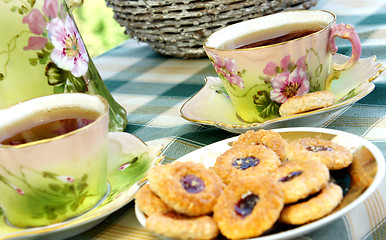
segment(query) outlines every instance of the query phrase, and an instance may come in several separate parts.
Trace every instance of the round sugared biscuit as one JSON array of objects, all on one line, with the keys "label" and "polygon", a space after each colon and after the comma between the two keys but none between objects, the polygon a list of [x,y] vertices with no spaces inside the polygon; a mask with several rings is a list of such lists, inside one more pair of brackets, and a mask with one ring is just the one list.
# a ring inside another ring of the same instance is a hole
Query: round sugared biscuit
[{"label": "round sugared biscuit", "polygon": [[292,97],[290,98],[279,107],[279,114],[282,116],[288,116],[309,111],[326,107],[330,106],[335,104],[335,96],[332,92],[326,91],[316,91],[318,92],[309,93],[305,95]]},{"label": "round sugared biscuit", "polygon": [[159,165],[151,169],[148,176],[150,188],[162,201],[177,212],[189,216],[197,216],[211,213],[214,205],[222,192],[223,184],[220,177],[216,175],[212,169],[205,168],[204,164],[189,162],[175,162],[167,165]]},{"label": "round sugared biscuit", "polygon": [[247,176],[236,178],[228,185],[224,188],[224,192],[219,198],[217,203],[214,208],[214,218],[222,234],[229,239],[237,239],[255,237],[259,236],[267,230],[270,229],[277,220],[284,205],[281,188],[278,185],[277,181],[273,178],[268,176],[261,175],[259,176]]},{"label": "round sugared biscuit", "polygon": [[150,190],[150,188],[149,184],[146,184],[138,190],[138,191],[135,195],[135,204],[137,205],[138,209],[142,211],[145,215],[149,216],[156,213],[168,212],[172,209],[166,205],[163,201]]},{"label": "round sugared biscuit", "polygon": [[207,215],[195,217],[189,217],[173,212],[169,212],[167,213],[157,213],[152,215],[147,218],[145,227],[152,232],[169,238],[178,239],[212,239],[216,237],[219,233],[217,225],[213,218]]},{"label": "round sugared biscuit", "polygon": [[237,147],[235,146],[244,145],[263,145],[273,150],[279,157],[281,161],[285,161],[286,160],[285,151],[285,146],[287,145],[287,141],[278,133],[274,131],[271,130],[267,130],[261,129],[257,131],[250,130],[240,135],[236,141],[234,141],[232,146]]},{"label": "round sugared biscuit", "polygon": [[328,140],[321,139],[315,138],[303,138],[294,141],[290,143],[285,147],[285,151],[288,161],[316,161],[324,163],[331,170],[336,170],[344,168],[348,166],[352,163],[353,158],[351,152],[346,148]]},{"label": "round sugared biscuit", "polygon": [[316,162],[309,162],[306,161],[302,162],[288,162],[279,167],[274,173],[274,178],[278,181],[279,185],[282,189],[283,193],[284,203],[287,204],[296,202],[300,199],[304,199],[310,195],[318,192],[327,185],[330,177],[329,170],[324,163]]},{"label": "round sugared biscuit", "polygon": [[217,158],[215,163],[213,169],[221,178],[225,184],[228,184],[232,179],[234,177],[249,175],[266,174],[272,172],[280,166],[281,162],[278,157],[276,153],[272,150],[262,145],[240,145],[231,148],[222,154]]},{"label": "round sugared biscuit", "polygon": [[285,206],[280,216],[279,221],[286,224],[299,225],[307,223],[313,221],[317,220],[327,215],[333,211],[337,207],[341,201],[343,197],[343,192],[340,186],[332,183],[329,183],[319,194],[313,197],[306,201]]}]

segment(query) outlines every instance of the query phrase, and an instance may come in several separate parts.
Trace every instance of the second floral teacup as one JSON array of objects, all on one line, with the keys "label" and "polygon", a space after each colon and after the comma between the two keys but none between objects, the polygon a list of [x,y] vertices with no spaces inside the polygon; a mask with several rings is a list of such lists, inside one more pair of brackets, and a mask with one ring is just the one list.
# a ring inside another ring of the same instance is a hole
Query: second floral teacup
[{"label": "second floral teacup", "polygon": [[81,93],[64,93],[40,97],[17,104],[8,108],[0,109],[0,206],[8,222],[15,226],[24,228],[42,226],[61,222],[81,214],[93,208],[108,192],[108,185],[106,175],[108,151],[108,103],[104,98]]},{"label": "second floral teacup", "polygon": [[[310,10],[303,10],[278,13],[228,26],[212,34],[204,43],[204,48],[231,99],[239,118],[246,122],[261,122],[280,117],[278,110],[281,104],[291,97],[304,95],[308,93],[323,90],[329,90],[332,80],[339,78],[340,72],[354,66],[361,54],[361,47],[359,38],[352,26],[342,24],[336,25],[336,16],[328,11]],[[341,65],[331,63],[332,55],[336,53],[335,36],[350,40],[352,44],[352,55],[349,61]]]}]

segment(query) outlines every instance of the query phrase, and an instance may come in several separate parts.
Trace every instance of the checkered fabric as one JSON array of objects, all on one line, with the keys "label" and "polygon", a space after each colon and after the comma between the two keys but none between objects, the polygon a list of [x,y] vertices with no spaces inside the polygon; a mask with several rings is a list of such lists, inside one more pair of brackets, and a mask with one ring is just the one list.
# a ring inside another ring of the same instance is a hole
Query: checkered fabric
[{"label": "checkered fabric", "polygon": [[[204,77],[216,75],[208,59],[193,59],[187,60],[164,57],[153,51],[145,44],[139,43],[133,40],[128,40],[121,45],[97,57],[94,61],[107,86],[117,101],[127,110],[129,123],[125,131],[130,132],[140,138],[148,144],[164,144],[164,150],[165,162],[170,162],[194,150],[223,139],[235,136],[235,134],[213,127],[204,126],[187,121],[180,116],[180,109],[183,104],[204,86]],[[354,25],[361,39],[363,48],[361,57],[365,58],[376,55],[379,62],[386,66],[386,0],[320,0],[314,9],[322,9],[330,11],[337,15],[337,23],[341,22]],[[372,142],[385,154],[386,146],[386,74],[382,73],[374,82],[376,86],[373,92],[324,124],[322,127],[341,130],[358,135]],[[299,239],[343,240],[348,239],[386,239],[386,179],[371,197],[358,207],[345,216],[330,224]],[[90,230],[75,237],[72,239],[155,239],[155,237],[140,226],[135,217],[133,208],[134,204],[130,203],[110,216],[100,224]],[[348,41],[337,41],[339,48],[339,53],[349,56],[351,47]]]}]

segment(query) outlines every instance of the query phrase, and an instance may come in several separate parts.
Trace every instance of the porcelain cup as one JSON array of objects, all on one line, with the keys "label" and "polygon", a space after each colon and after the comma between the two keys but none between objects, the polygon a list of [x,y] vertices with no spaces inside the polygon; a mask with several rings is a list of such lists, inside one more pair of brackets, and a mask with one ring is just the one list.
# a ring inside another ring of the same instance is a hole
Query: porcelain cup
[{"label": "porcelain cup", "polygon": [[22,228],[42,226],[61,222],[86,212],[94,207],[108,192],[108,184],[106,179],[108,138],[109,110],[107,101],[103,97],[79,93],[61,93],[32,99],[0,110],[0,206],[9,224]]},{"label": "porcelain cup", "polygon": [[[278,13],[234,24],[218,30],[208,37],[204,43],[204,48],[224,86],[240,119],[247,123],[260,122],[280,117],[278,110],[281,104],[291,97],[304,95],[308,93],[323,90],[329,90],[333,80],[338,79],[341,72],[354,66],[361,54],[361,47],[360,40],[352,25],[336,24],[336,16],[330,12],[319,10],[298,10]],[[276,31],[287,33],[300,30],[311,23],[321,27],[313,33],[294,39],[263,46],[238,49],[239,45],[247,44],[253,37],[261,40]],[[339,65],[331,62],[332,56],[338,51],[335,41],[336,36],[351,41],[352,49],[352,56],[346,63]]]}]

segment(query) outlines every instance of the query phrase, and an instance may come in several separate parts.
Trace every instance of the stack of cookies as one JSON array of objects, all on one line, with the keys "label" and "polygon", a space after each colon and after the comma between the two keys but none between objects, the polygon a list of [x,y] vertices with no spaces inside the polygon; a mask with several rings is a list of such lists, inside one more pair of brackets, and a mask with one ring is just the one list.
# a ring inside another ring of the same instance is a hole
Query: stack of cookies
[{"label": "stack of cookies", "polygon": [[136,195],[136,205],[147,216],[146,227],[150,231],[160,235],[172,238],[191,239],[212,239],[222,235],[229,239],[241,239],[261,236],[277,223],[295,225],[302,225],[320,219],[331,213],[343,199],[343,192],[340,186],[334,183],[330,177],[330,170],[336,170],[348,167],[352,161],[352,155],[349,150],[330,141],[321,139],[311,138],[298,139],[289,143],[276,132],[268,130],[249,131],[239,136],[230,149],[226,151],[218,157],[213,167],[207,168],[199,163],[177,161],[171,164],[155,166],[149,173],[149,183],[140,189]]}]

